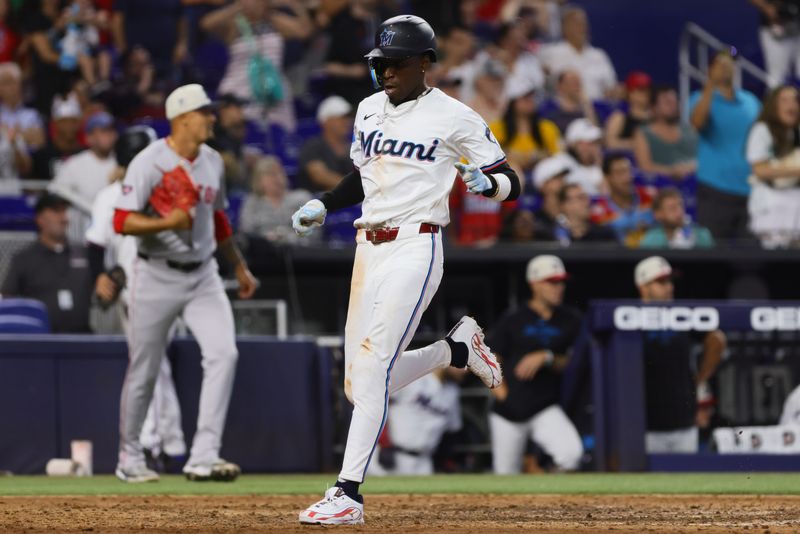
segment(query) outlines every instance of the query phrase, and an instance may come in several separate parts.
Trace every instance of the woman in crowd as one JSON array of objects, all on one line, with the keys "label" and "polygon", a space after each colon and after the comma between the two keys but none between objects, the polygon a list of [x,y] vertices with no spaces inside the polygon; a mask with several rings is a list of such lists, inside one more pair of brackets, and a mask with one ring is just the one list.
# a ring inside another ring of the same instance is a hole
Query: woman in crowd
[{"label": "woman in crowd", "polygon": [[800,149],[800,106],[798,102],[798,92],[793,86],[782,86],[773,90],[766,98],[761,112],[748,137],[745,156],[752,167],[753,174],[749,177],[752,188],[748,204],[750,219],[750,229],[760,240],[763,246],[770,248],[797,246],[800,241]]},{"label": "woman in crowd", "polygon": [[[304,190],[288,190],[288,182],[284,168],[279,159],[273,156],[264,156],[256,162],[253,172],[252,185],[252,193],[247,195],[241,208],[240,219],[240,229],[243,233],[264,238],[275,243],[286,243],[298,241],[300,237],[292,230],[291,215],[311,198],[311,194]],[[308,243],[309,239],[304,237],[303,242]]]},{"label": "woman in crowd", "polygon": [[296,125],[293,107],[293,99],[289,85],[283,72],[285,41],[291,39],[307,39],[314,30],[313,22],[306,8],[298,0],[289,0],[282,3],[290,12],[273,9],[268,2],[261,0],[236,0],[230,4],[201,18],[201,29],[221,36],[229,46],[229,60],[226,72],[218,89],[218,94],[232,94],[252,103],[245,111],[251,120],[263,120],[265,112],[268,121],[279,125],[288,131],[294,131]]},{"label": "woman in crowd", "polygon": [[633,150],[633,138],[637,128],[647,123],[650,118],[651,79],[647,73],[636,71],[630,73],[626,79],[625,84],[627,95],[627,110],[615,110],[607,120],[605,128],[605,140],[606,148],[610,150]]}]

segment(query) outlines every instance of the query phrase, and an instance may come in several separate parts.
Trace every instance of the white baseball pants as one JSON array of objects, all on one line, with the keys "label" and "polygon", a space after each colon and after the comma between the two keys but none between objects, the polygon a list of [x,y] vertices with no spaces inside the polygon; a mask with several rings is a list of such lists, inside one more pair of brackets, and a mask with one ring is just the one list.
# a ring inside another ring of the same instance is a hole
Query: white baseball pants
[{"label": "white baseball pants", "polygon": [[354,405],[340,479],[362,483],[387,416],[388,400],[391,394],[435,369],[450,364],[450,351],[446,342],[440,341],[418,350],[405,351],[419,324],[420,318],[438,289],[443,273],[443,260],[441,234],[419,234],[419,225],[402,226],[395,241],[376,244],[367,241],[363,229],[358,232],[345,336],[345,393]]},{"label": "white baseball pants", "polygon": [[238,353],[236,348],[233,314],[218,271],[217,262],[212,259],[196,270],[188,273],[168,267],[164,261],[155,259],[147,260],[137,259],[134,265],[129,300],[129,364],[121,396],[120,439],[119,463],[123,468],[144,463],[143,449],[139,438],[167,343],[169,330],[177,317],[182,316],[201,348],[203,373],[197,427],[188,463],[193,464],[210,464],[218,459],[227,411],[232,390]]},{"label": "white baseball pants", "polygon": [[140,440],[143,447],[152,451],[153,455],[158,456],[161,452],[173,457],[186,455],[186,446],[182,426],[181,410],[172,376],[169,359],[163,355],[151,402],[140,435]]},{"label": "white baseball pants", "polygon": [[770,88],[774,88],[787,82],[787,78],[794,66],[794,76],[800,76],[800,63],[797,59],[800,55],[800,36],[792,36],[779,38],[774,36],[769,28],[761,28],[759,35]]},{"label": "white baseball pants", "polygon": [[529,438],[538,445],[551,457],[559,470],[567,471],[577,469],[584,451],[580,436],[572,423],[559,405],[551,405],[524,422],[512,422],[495,413],[491,413],[489,418],[494,474],[517,474],[521,472],[523,458]]}]

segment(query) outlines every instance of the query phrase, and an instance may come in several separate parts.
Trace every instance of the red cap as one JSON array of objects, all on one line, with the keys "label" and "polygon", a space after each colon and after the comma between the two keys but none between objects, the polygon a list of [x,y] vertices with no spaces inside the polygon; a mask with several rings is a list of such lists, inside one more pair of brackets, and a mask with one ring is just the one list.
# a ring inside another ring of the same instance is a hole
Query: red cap
[{"label": "red cap", "polygon": [[629,73],[625,81],[626,90],[630,91],[640,89],[646,89],[651,87],[652,81],[650,77],[647,73],[639,71],[634,71]]}]

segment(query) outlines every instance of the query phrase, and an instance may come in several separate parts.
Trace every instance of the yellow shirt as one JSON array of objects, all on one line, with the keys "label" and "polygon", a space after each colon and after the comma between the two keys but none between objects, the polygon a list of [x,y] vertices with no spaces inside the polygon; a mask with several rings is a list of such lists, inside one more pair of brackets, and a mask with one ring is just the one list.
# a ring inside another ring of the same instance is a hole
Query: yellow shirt
[{"label": "yellow shirt", "polygon": [[[534,152],[540,149],[532,135],[527,133],[523,134],[517,133],[514,138],[509,141],[507,135],[505,124],[502,120],[496,120],[489,126],[498,142],[505,150],[519,153]],[[551,121],[544,119],[539,119],[539,128],[544,146],[543,149],[551,156],[561,151],[561,141],[560,132],[557,126]]]}]

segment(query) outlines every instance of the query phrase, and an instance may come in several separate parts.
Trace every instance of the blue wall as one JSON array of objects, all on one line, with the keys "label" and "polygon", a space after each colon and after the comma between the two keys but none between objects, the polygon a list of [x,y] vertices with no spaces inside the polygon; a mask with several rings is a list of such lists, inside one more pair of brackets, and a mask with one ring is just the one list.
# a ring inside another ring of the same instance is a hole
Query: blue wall
[{"label": "blue wall", "polygon": [[760,46],[758,39],[758,12],[747,0],[576,0],[570,3],[582,6],[589,15],[593,43],[608,52],[621,80],[632,70],[642,70],[650,73],[656,82],[676,84],[678,73],[678,49],[680,36],[686,22],[695,22],[721,40],[736,47],[743,57],[762,65]]}]

